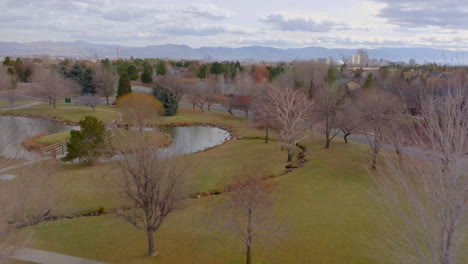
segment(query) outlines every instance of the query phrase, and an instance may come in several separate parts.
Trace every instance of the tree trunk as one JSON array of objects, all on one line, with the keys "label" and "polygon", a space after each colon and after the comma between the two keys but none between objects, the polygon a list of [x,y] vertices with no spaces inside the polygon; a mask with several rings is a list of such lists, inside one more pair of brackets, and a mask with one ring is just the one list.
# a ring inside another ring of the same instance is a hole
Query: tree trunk
[{"label": "tree trunk", "polygon": [[351,133],[344,133],[344,139],[345,143],[348,143],[348,139],[347,139],[350,134]]},{"label": "tree trunk", "polygon": [[377,157],[377,155],[374,151],[373,153],[372,160],[372,164],[371,169],[374,169],[372,170],[376,169]]},{"label": "tree trunk", "polygon": [[192,103],[193,109],[195,109],[196,104],[194,103]]},{"label": "tree trunk", "polygon": [[211,105],[208,105],[207,109],[209,110],[207,111],[210,111]]},{"label": "tree trunk", "polygon": [[228,111],[228,113],[229,113],[233,116],[234,115],[231,109],[226,111]]},{"label": "tree trunk", "polygon": [[295,149],[294,151],[294,147],[288,147],[288,160],[286,161],[291,162],[292,162],[292,159],[294,155]]},{"label": "tree trunk", "polygon": [[251,264],[251,249],[250,245],[247,245],[246,250],[246,264]]},{"label": "tree trunk", "polygon": [[248,210],[247,235],[246,248],[246,264],[250,264],[251,262],[251,255],[252,237],[252,231],[253,233],[252,226],[252,210],[250,207]]},{"label": "tree trunk", "polygon": [[269,138],[269,130],[267,126],[265,129],[266,134],[265,132],[265,142],[267,145]]},{"label": "tree trunk", "polygon": [[245,116],[247,119],[248,115],[248,111],[245,111]]},{"label": "tree trunk", "polygon": [[154,231],[151,230],[147,232],[148,244],[148,256],[156,256],[157,254],[157,252],[155,248],[155,242]]},{"label": "tree trunk", "polygon": [[109,105],[109,97],[107,95],[106,98],[107,105]]},{"label": "tree trunk", "polygon": [[325,149],[328,149],[330,145],[331,140],[330,139],[329,135],[327,133],[326,138],[326,142]]}]

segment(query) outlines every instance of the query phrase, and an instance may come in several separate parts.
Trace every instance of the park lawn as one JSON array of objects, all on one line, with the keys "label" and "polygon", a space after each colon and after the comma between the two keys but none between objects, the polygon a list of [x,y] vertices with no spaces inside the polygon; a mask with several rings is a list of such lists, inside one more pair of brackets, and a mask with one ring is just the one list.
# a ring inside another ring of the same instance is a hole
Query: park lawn
[{"label": "park lawn", "polygon": [[44,136],[45,137],[41,137],[37,140],[36,141],[41,144],[47,146],[49,146],[55,144],[64,142],[68,139],[70,135],[70,131],[63,131],[61,132],[60,132]]},{"label": "park lawn", "polygon": [[[14,105],[23,104],[31,103],[34,101],[28,100],[17,100],[19,101],[15,101],[14,104]],[[4,100],[0,100],[0,104],[1,106],[8,105],[9,105],[9,101]]]},{"label": "park lawn", "polygon": [[[284,172],[286,153],[281,153],[279,147],[275,142],[267,144],[259,140],[234,140],[223,145],[201,153],[190,155],[186,157],[192,168],[192,173],[188,174],[187,185],[190,195],[201,194],[222,191],[231,177],[239,173],[243,167],[263,165],[268,175],[277,176]],[[92,166],[81,164],[67,164],[59,163],[53,180],[62,186],[68,198],[63,200],[56,213],[65,215],[94,212],[101,206],[107,210],[120,206],[115,191],[118,187],[113,179],[120,170],[112,163],[97,163]]]},{"label": "park lawn", "polygon": [[34,107],[22,109],[16,109],[11,112],[6,112],[3,114],[17,114],[21,115],[44,116],[53,117],[65,121],[74,122],[78,122],[86,116],[89,115],[94,116],[101,120],[105,122],[109,122],[116,119],[117,115],[115,111],[115,107],[109,106],[100,106],[96,107],[96,111],[88,107],[83,106],[60,103],[57,104],[57,108],[50,107],[47,103],[43,103]]},{"label": "park lawn", "polygon": [[[274,220],[283,224],[285,232],[276,244],[271,245],[271,250],[254,248],[254,263],[325,263],[329,264],[354,263],[380,263],[371,258],[368,249],[372,244],[372,233],[379,228],[370,193],[372,189],[372,182],[368,174],[366,146],[357,143],[343,144],[337,139],[329,150],[323,150],[323,140],[315,138],[307,143],[309,161],[304,167],[289,174],[269,180],[273,186],[273,194],[277,202],[274,210],[277,216]],[[244,263],[243,248],[228,235],[208,224],[209,213],[214,204],[226,194],[189,200],[185,208],[173,213],[157,233],[157,245],[160,255],[155,259],[144,256],[146,251],[146,242],[144,234],[122,220],[112,215],[65,220],[41,223],[33,228],[37,233],[32,247],[81,257],[95,259],[110,263],[133,263],[137,264],[162,263]],[[256,145],[255,141],[239,141],[232,143],[241,143]],[[210,153],[222,149],[218,148],[196,156]],[[213,162],[213,166],[225,166],[225,164]],[[282,158],[286,158],[285,153],[278,153]]]}]

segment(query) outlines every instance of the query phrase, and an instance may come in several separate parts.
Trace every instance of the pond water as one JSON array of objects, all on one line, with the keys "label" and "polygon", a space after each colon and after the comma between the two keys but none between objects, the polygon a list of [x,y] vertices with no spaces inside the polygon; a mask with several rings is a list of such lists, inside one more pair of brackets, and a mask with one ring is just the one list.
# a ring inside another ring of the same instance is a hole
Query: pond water
[{"label": "pond water", "polygon": [[34,159],[37,155],[28,151],[21,146],[21,142],[25,139],[43,133],[50,134],[77,129],[77,127],[65,125],[59,123],[52,120],[24,117],[4,116],[0,116],[0,156],[21,158],[28,159]]},{"label": "pond water", "polygon": [[[27,151],[21,146],[21,142],[25,139],[42,133],[51,134],[74,129],[78,129],[78,127],[65,125],[59,123],[52,120],[24,117],[0,116],[0,156],[11,157],[18,157],[28,159],[34,159],[39,155]],[[219,145],[230,139],[230,132],[216,127],[198,126],[189,126],[187,127],[164,127],[160,129],[172,136],[172,142],[168,147],[160,150],[165,154],[170,156],[175,154],[180,155],[189,154]]]},{"label": "pond water", "polygon": [[160,130],[171,135],[172,139],[172,143],[166,148],[161,150],[161,151],[170,155],[176,153],[179,155],[189,154],[204,150],[215,146],[223,144],[227,140],[229,140],[231,136],[229,132],[225,130],[216,127],[196,126],[190,126],[186,127],[164,127]]}]

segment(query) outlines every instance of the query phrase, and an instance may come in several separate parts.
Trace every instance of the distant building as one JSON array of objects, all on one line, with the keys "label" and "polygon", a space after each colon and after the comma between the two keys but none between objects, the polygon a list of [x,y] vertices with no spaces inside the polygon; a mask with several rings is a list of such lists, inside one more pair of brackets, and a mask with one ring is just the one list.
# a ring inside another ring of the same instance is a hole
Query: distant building
[{"label": "distant building", "polygon": [[360,56],[359,54],[355,54],[351,56],[349,60],[349,61],[351,65],[361,65],[361,61]]},{"label": "distant building", "polygon": [[370,61],[369,58],[367,51],[366,51],[362,49],[359,49],[357,53],[360,57],[360,62],[359,64],[363,66],[369,66]]},{"label": "distant building", "polygon": [[318,58],[317,61],[318,63],[322,64],[326,64],[326,58]]},{"label": "distant building", "polygon": [[410,59],[409,61],[409,65],[414,66],[416,65],[416,60],[414,59]]},{"label": "distant building", "polygon": [[362,84],[357,80],[344,78],[340,78],[342,79],[338,79],[335,84],[337,85],[346,87],[349,91],[357,91],[361,89],[362,88]]}]

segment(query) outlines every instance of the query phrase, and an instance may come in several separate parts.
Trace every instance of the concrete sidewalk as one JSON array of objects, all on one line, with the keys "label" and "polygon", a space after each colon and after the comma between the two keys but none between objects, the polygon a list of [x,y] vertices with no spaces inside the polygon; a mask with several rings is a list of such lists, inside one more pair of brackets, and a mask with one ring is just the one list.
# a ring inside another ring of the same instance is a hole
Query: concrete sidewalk
[{"label": "concrete sidewalk", "polygon": [[107,264],[105,263],[92,260],[75,257],[46,251],[26,248],[23,248],[14,253],[11,258],[19,260],[32,262],[40,264]]}]

